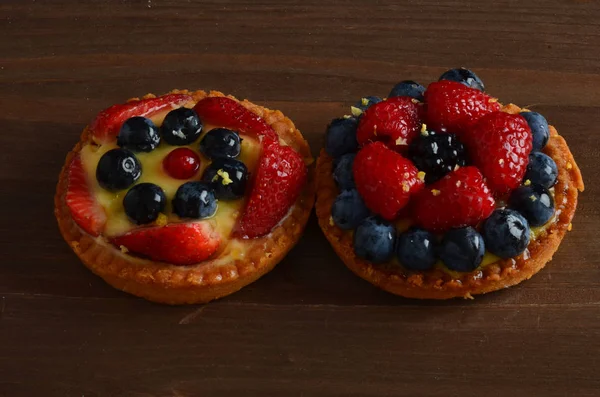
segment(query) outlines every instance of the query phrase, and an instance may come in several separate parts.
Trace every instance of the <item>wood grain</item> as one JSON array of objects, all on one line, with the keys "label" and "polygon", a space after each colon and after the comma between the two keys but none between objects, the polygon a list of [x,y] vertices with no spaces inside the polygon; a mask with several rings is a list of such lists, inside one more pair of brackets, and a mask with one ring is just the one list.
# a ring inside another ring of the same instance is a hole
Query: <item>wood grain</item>
[{"label": "wood grain", "polygon": [[[600,139],[600,4],[592,1],[536,1],[417,0],[409,2],[379,1],[145,1],[3,0],[0,6],[0,145],[2,149],[0,222],[0,394],[4,396],[190,396],[194,395],[253,396],[600,396],[600,315],[600,249],[597,236],[600,213],[598,168]],[[335,256],[312,217],[303,240],[272,273],[233,296],[208,305],[172,308],[151,304],[113,290],[86,270],[60,237],[52,213],[52,194],[65,154],[77,140],[80,130],[100,109],[133,96],[179,88],[218,89],[282,111],[296,122],[317,154],[327,120],[347,112],[347,106],[363,95],[385,95],[396,81],[411,78],[428,84],[448,68],[464,65],[477,71],[495,96],[542,112],[568,141],[587,182],[571,232],[550,265],[537,276],[519,286],[470,301],[418,302],[390,296],[352,275]]]}]

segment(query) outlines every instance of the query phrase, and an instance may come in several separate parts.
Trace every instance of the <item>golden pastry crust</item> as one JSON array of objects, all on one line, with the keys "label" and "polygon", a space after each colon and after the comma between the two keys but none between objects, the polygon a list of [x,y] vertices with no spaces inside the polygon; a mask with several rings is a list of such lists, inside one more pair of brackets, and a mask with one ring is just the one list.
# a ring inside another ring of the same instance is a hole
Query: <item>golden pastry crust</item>
[{"label": "golden pastry crust", "polygon": [[[84,145],[90,138],[87,126],[82,135],[80,141],[67,156],[60,175],[55,196],[55,213],[61,233],[73,250],[87,267],[115,288],[155,302],[170,304],[182,304],[203,303],[231,294],[259,278],[271,270],[299,240],[309,217],[314,201],[314,167],[308,166],[308,181],[300,196],[286,217],[268,235],[258,238],[240,241],[245,247],[244,257],[233,259],[223,258],[224,253],[213,259],[191,266],[178,266],[144,259],[127,254],[118,249],[101,237],[93,237],[82,230],[73,220],[64,199],[67,188],[67,174],[68,166]],[[246,100],[239,101],[232,96],[228,96],[267,121],[285,143],[300,153],[309,165],[313,162],[309,146],[291,120],[286,117],[278,110],[271,110],[254,104]],[[175,90],[171,93],[185,93],[191,95],[196,102],[205,97],[224,96],[221,92],[213,91],[207,93],[203,91],[192,92]],[[151,93],[143,98],[155,97]]]},{"label": "golden pastry crust", "polygon": [[[339,228],[330,221],[332,204],[339,191],[332,177],[332,158],[322,149],[317,162],[317,199],[315,207],[320,227],[338,255],[350,270],[362,278],[388,292],[410,298],[427,299],[472,298],[473,295],[491,292],[517,284],[531,277],[545,266],[552,258],[570,225],[576,209],[578,192],[585,190],[581,173],[565,141],[557,132],[554,127],[550,125],[550,138],[544,152],[555,160],[558,168],[558,180],[555,186],[556,220],[537,239],[532,240],[528,248],[528,258],[523,254],[516,258],[498,261],[467,273],[450,272],[435,268],[427,271],[410,271],[394,265],[374,265],[356,256],[353,249],[352,233]],[[503,107],[503,111],[514,114],[522,111],[518,106],[511,104]]]}]

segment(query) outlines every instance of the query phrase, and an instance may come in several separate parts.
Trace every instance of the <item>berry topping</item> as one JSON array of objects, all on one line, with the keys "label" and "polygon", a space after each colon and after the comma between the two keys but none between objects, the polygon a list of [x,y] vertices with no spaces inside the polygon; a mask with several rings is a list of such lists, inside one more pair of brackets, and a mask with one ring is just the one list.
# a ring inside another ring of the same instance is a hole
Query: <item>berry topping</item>
[{"label": "berry topping", "polygon": [[452,69],[445,72],[440,76],[439,80],[445,80],[457,82],[471,88],[476,89],[480,91],[486,90],[482,81],[475,73],[468,69],[464,68],[458,68],[456,69]]},{"label": "berry topping", "polygon": [[229,159],[238,157],[241,151],[241,139],[237,132],[224,128],[216,128],[209,131],[203,138],[200,143],[199,149],[204,155],[213,160],[218,158]]},{"label": "berry topping", "polygon": [[216,212],[218,203],[213,189],[209,184],[201,182],[187,182],[179,187],[172,202],[174,212],[179,216],[183,218],[189,218],[202,219],[212,217]]},{"label": "berry topping", "polygon": [[113,244],[126,247],[129,251],[142,255],[156,261],[161,261],[176,265],[192,265],[208,259],[219,248],[221,237],[208,222],[197,222],[195,223],[185,223],[169,224],[164,226],[140,228],[113,239]]},{"label": "berry topping", "polygon": [[396,235],[396,230],[392,224],[378,217],[368,217],[356,229],[354,236],[354,251],[357,256],[370,262],[377,263],[385,263],[393,258]]},{"label": "berry topping", "polygon": [[459,134],[464,131],[472,124],[485,115],[495,111],[500,111],[500,104],[493,98],[476,89],[470,88],[460,83],[444,80],[437,82],[431,83],[425,93],[427,121],[428,126],[436,131],[445,131]]},{"label": "berry topping", "polygon": [[203,125],[196,112],[192,109],[183,107],[170,111],[166,116],[161,127],[161,134],[163,139],[170,145],[177,146],[187,145],[193,143],[200,135],[202,131]]},{"label": "berry topping", "polygon": [[139,225],[150,223],[157,219],[160,213],[164,210],[166,202],[166,198],[162,189],[157,185],[150,183],[141,183],[129,189],[123,200],[123,204],[125,212],[131,221]]},{"label": "berry topping", "polygon": [[353,116],[358,117],[368,108],[372,105],[380,102],[383,100],[379,97],[375,96],[366,96],[357,101],[355,105],[351,107],[351,111]]},{"label": "berry topping", "polygon": [[356,156],[353,167],[353,173],[357,189],[363,198],[367,206],[370,210],[388,220],[393,220],[401,209],[408,203],[410,196],[421,189],[424,185],[423,176],[410,161],[380,142],[374,142],[361,149]]},{"label": "berry topping", "polygon": [[554,201],[548,190],[542,186],[532,184],[528,186],[521,186],[513,191],[509,199],[509,207],[518,211],[525,217],[531,226],[541,226],[548,222],[554,215]]},{"label": "berry topping", "polygon": [[558,171],[557,166],[553,159],[546,155],[540,152],[532,152],[529,157],[529,163],[528,163],[524,178],[524,182],[527,183],[527,182],[541,185],[547,188],[550,188],[555,185],[558,175]]},{"label": "berry topping", "polygon": [[137,181],[141,175],[141,166],[134,153],[126,149],[112,149],[104,154],[99,161],[96,170],[96,178],[102,188],[107,190],[114,191],[122,190],[127,188]]},{"label": "berry topping", "polygon": [[371,106],[364,113],[360,120],[357,131],[357,140],[360,145],[364,145],[369,142],[374,141],[382,141],[392,148],[403,149],[418,135],[422,124],[420,118],[420,106],[414,98],[405,96],[391,98]]},{"label": "berry topping", "polygon": [[476,167],[468,166],[459,169],[450,173],[438,181],[426,187],[414,199],[413,215],[416,224],[430,231],[437,232],[444,232],[452,228],[467,226],[473,226],[490,215],[495,208],[495,201],[490,191],[486,185],[480,172]]},{"label": "berry topping", "polygon": [[70,211],[73,220],[84,230],[91,235],[96,236],[100,234],[106,222],[107,217],[103,207],[96,202],[94,195],[90,192],[84,168],[80,157],[76,156],[71,162],[68,169],[68,183],[65,201]]},{"label": "berry topping", "polygon": [[487,250],[501,258],[512,258],[522,253],[528,246],[530,239],[530,229],[527,220],[520,214],[516,211],[509,209],[499,209],[494,211],[490,217],[485,221],[482,227],[482,232]]},{"label": "berry topping", "polygon": [[413,270],[427,270],[433,267],[436,262],[436,244],[435,237],[429,232],[425,230],[417,228],[413,228],[398,235],[396,246],[396,254],[399,261],[405,268]]},{"label": "berry topping", "polygon": [[178,148],[171,151],[163,160],[163,167],[168,175],[176,179],[190,179],[196,174],[200,166],[200,160],[197,154],[192,150],[188,148]]},{"label": "berry topping", "polygon": [[195,105],[194,109],[202,120],[207,124],[218,125],[222,127],[237,131],[243,135],[248,135],[254,137],[259,137],[263,136],[277,139],[277,134],[269,124],[261,117],[247,109],[235,100],[225,97],[208,97],[201,100]]},{"label": "berry topping", "polygon": [[358,148],[358,144],[356,136],[356,132],[358,123],[356,118],[351,117],[349,118],[340,118],[332,120],[327,128],[325,149],[329,155],[336,158],[347,153],[355,152]]},{"label": "berry topping", "polygon": [[303,159],[295,150],[288,146],[281,146],[275,141],[265,141],[262,154],[258,164],[248,201],[238,225],[237,233],[243,237],[252,238],[266,234],[285,216],[300,194],[307,178],[307,170]]},{"label": "berry topping", "polygon": [[466,151],[463,145],[454,134],[438,134],[432,135],[431,133],[428,135],[422,135],[414,139],[409,147],[408,156],[416,166],[420,170],[425,172],[425,183],[429,184],[438,180],[450,172],[454,170],[457,166],[461,167],[466,165],[467,161],[467,156]]},{"label": "berry topping", "polygon": [[530,129],[523,117],[502,112],[494,112],[483,117],[471,128],[460,137],[467,147],[470,157],[475,165],[479,168],[485,177],[490,188],[497,193],[505,193],[520,185],[525,174],[532,143]]},{"label": "berry topping", "polygon": [[227,200],[232,200],[240,198],[244,196],[246,189],[248,177],[248,171],[246,166],[240,161],[232,159],[219,159],[212,162],[204,171],[201,179],[205,182],[210,183],[214,190],[218,199]]},{"label": "berry topping", "polygon": [[546,145],[549,139],[549,126],[547,121],[544,116],[536,112],[521,112],[520,115],[524,117],[528,124],[530,128],[532,135],[533,139],[532,144],[532,150],[537,151],[543,149]]},{"label": "berry topping", "polygon": [[123,124],[117,137],[117,145],[135,152],[149,152],[155,149],[159,144],[161,139],[157,128],[151,120],[144,117],[135,116],[126,120]]},{"label": "berry topping", "polygon": [[189,95],[181,94],[170,94],[159,97],[132,101],[123,104],[114,105],[99,113],[90,126],[90,131],[95,142],[101,143],[110,141],[116,137],[123,123],[128,119],[134,116],[150,117],[160,112],[179,107],[192,100]]},{"label": "berry topping", "polygon": [[356,154],[352,153],[348,153],[338,158],[338,161],[334,162],[333,179],[337,184],[340,190],[351,189],[355,187],[354,177],[352,169],[354,161]]},{"label": "berry topping", "polygon": [[337,197],[332,205],[331,214],[333,220],[337,226],[343,229],[348,230],[356,228],[363,220],[369,216],[369,211],[359,193],[354,188],[349,190],[343,190]]},{"label": "berry topping", "polygon": [[466,272],[474,270],[481,264],[485,251],[485,245],[482,237],[473,227],[465,227],[457,229],[451,229],[444,235],[439,248],[439,256],[444,263],[449,269],[462,272]]},{"label": "berry topping", "polygon": [[388,96],[389,98],[401,96],[407,96],[418,100],[422,102],[424,98],[425,87],[418,83],[414,81],[409,80],[405,80],[395,85]]}]

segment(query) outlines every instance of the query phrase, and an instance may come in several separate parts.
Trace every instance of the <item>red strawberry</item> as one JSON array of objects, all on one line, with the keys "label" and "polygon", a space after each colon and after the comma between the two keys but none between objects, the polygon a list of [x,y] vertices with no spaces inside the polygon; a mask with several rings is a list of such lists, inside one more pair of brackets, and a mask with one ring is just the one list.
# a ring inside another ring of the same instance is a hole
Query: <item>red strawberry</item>
[{"label": "red strawberry", "polygon": [[169,94],[159,97],[132,101],[122,104],[114,105],[100,112],[92,123],[90,129],[93,137],[96,142],[101,143],[109,141],[116,138],[124,121],[131,117],[138,116],[149,117],[159,112],[180,107],[192,99],[189,95],[181,94]]},{"label": "red strawberry", "polygon": [[520,185],[526,171],[529,156],[532,146],[532,134],[527,122],[522,116],[509,114],[504,112],[495,112],[485,116],[463,134],[462,138],[474,163],[481,171],[485,177],[490,188],[499,194],[506,193]]},{"label": "red strawberry", "polygon": [[476,167],[468,166],[452,172],[429,186],[413,198],[413,216],[416,224],[428,230],[435,232],[444,232],[452,228],[467,226],[474,226],[479,222],[487,218],[493,211],[495,207],[495,201],[484,181],[481,173]]},{"label": "red strawberry", "polygon": [[438,132],[445,131],[460,134],[480,118],[489,113],[500,110],[500,105],[497,100],[476,89],[470,88],[458,82],[443,80],[429,84],[425,93],[427,124],[430,129]]},{"label": "red strawberry", "polygon": [[410,161],[386,146],[381,142],[376,142],[367,145],[359,151],[354,160],[353,171],[356,186],[366,205],[370,210],[389,220],[395,219],[402,208],[408,203],[410,196],[420,190],[424,184],[424,175],[419,176],[419,171]]},{"label": "red strawberry", "polygon": [[121,236],[112,239],[113,245],[126,247],[130,251],[147,257],[156,261],[162,261],[177,265],[191,265],[206,260],[216,251],[220,244],[222,238],[214,229],[209,221],[201,221],[193,223],[180,223],[136,229]]},{"label": "red strawberry", "polygon": [[289,146],[281,146],[278,142],[268,138],[263,144],[263,151],[256,171],[252,189],[248,201],[238,225],[236,232],[237,235],[248,238],[254,238],[269,233],[272,229],[286,214],[298,197],[306,181],[307,173],[305,164],[301,156]]},{"label": "red strawberry", "polygon": [[205,123],[236,130],[241,134],[259,137],[264,136],[270,137],[276,139],[277,135],[271,126],[265,120],[244,107],[236,101],[226,97],[208,97],[201,100],[195,105],[194,109]]},{"label": "red strawberry", "polygon": [[85,171],[79,155],[71,161],[68,171],[68,183],[65,201],[70,211],[73,220],[84,230],[88,233],[94,236],[98,236],[104,227],[107,218],[103,207],[97,203],[94,197],[90,192]]},{"label": "red strawberry", "polygon": [[420,106],[417,101],[412,98],[404,96],[405,97],[394,97],[370,106],[364,113],[361,118],[357,130],[357,140],[360,145],[364,145],[372,141],[383,141],[389,147],[393,149],[405,149],[414,137],[418,135],[422,124],[420,118]]}]

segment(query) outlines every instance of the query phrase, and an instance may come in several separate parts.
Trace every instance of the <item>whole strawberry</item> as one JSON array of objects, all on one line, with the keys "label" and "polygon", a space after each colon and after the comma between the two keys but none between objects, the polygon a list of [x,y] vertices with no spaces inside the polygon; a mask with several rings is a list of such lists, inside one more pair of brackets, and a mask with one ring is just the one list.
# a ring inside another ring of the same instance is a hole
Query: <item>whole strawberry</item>
[{"label": "whole strawberry", "polygon": [[397,217],[399,211],[409,202],[410,196],[420,190],[424,185],[424,173],[419,173],[418,169],[407,159],[403,157],[398,153],[390,149],[383,142],[375,142],[367,145],[359,151],[354,160],[353,171],[356,187],[366,205],[370,210],[388,220],[392,220]]},{"label": "whole strawberry", "polygon": [[521,115],[514,115],[503,112],[495,112],[485,116],[463,134],[462,139],[466,146],[473,162],[481,171],[487,181],[488,186],[495,192],[499,194],[506,193],[520,185],[525,174],[532,145],[532,134],[526,120]]},{"label": "whole strawberry", "polygon": [[438,181],[424,189],[414,197],[413,217],[416,224],[430,231],[437,232],[444,232],[452,228],[457,228],[467,226],[474,226],[479,222],[487,218],[493,211],[495,207],[495,201],[480,172],[476,167],[470,166],[455,170]]},{"label": "whole strawberry", "polygon": [[426,112],[426,118],[427,126],[432,130],[440,132],[445,131],[458,134],[459,135],[480,118],[489,113],[500,110],[500,106],[497,100],[476,89],[468,87],[460,83],[452,81],[443,80],[430,84],[425,92]]},{"label": "whole strawberry", "polygon": [[420,117],[420,109],[421,105],[413,98],[406,96],[394,97],[372,105],[364,112],[360,120],[357,130],[357,140],[360,145],[364,145],[369,142],[378,141],[382,141],[390,148],[401,151],[407,148],[407,146],[419,133],[422,123]]}]

